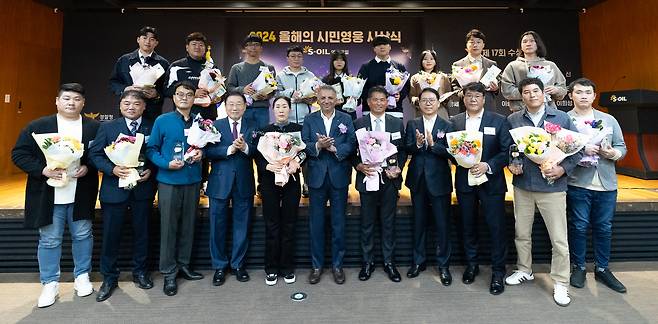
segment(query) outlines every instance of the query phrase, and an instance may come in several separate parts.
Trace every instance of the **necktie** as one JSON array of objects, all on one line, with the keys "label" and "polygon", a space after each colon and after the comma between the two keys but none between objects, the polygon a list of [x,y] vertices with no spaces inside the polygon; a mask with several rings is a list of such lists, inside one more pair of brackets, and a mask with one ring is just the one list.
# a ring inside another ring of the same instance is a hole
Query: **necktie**
[{"label": "necktie", "polygon": [[134,120],[130,123],[131,128],[130,131],[133,137],[134,136],[135,136],[137,132],[138,126],[138,122]]},{"label": "necktie", "polygon": [[376,126],[375,124],[375,129],[373,130],[378,131],[382,131],[381,126],[381,120],[380,118],[376,118],[375,120]]},{"label": "necktie", "polygon": [[235,121],[234,120],[232,130],[233,140],[237,139],[238,138],[238,134],[237,127],[238,123],[239,122]]}]

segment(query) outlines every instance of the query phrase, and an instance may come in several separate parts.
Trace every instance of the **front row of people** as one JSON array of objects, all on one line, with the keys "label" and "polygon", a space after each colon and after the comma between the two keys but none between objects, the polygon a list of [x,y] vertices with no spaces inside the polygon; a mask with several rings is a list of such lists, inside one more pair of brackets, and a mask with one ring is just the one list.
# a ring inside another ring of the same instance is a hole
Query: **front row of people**
[{"label": "front row of people", "polygon": [[[464,112],[448,120],[438,117],[439,93],[431,88],[420,91],[418,102],[422,115],[403,126],[402,120],[386,114],[388,93],[382,86],[369,89],[367,97],[370,113],[353,122],[349,115],[336,110],[336,89],[322,85],[316,93],[321,109],[307,116],[303,125],[288,122],[291,99],[279,96],[272,101],[274,123],[258,130],[243,117],[247,105],[243,94],[230,91],[224,100],[228,117],[214,122],[222,140],[203,149],[187,146],[187,135],[195,117],[191,112],[196,88],[185,82],[177,84],[173,98],[175,110],[158,117],[154,124],[142,117],[146,105],[141,91],[124,91],[120,101],[121,118],[101,124],[79,115],[84,105],[84,89],[78,84],[63,84],[56,100],[57,114],[33,121],[22,131],[12,152],[13,162],[28,174],[25,215],[26,226],[40,229],[38,257],[43,288],[38,307],[52,306],[58,294],[59,263],[64,225],[68,222],[73,241],[75,289],[80,297],[94,292],[89,277],[93,239],[91,231],[99,169],[104,174],[100,194],[104,222],[100,269],[104,279],[96,298],[100,302],[110,297],[117,286],[119,272],[117,262],[122,226],[127,210],[131,210],[133,230],[133,280],[142,290],[154,287],[147,270],[148,220],[157,188],[160,216],[160,270],[164,278],[163,292],[170,296],[177,294],[177,277],[198,281],[203,275],[189,269],[201,179],[200,159],[207,158],[213,163],[207,190],[210,206],[210,254],[214,272],[212,285],[221,286],[230,272],[240,281],[249,281],[245,260],[255,190],[252,160],[256,161],[266,226],[265,283],[274,286],[280,276],[287,283],[295,283],[294,258],[294,233],[301,193],[299,175],[303,163],[308,168],[310,249],[312,266],[307,282],[314,285],[320,281],[324,270],[325,217],[331,217],[331,269],[335,283],[344,284],[345,228],[346,207],[352,167],[358,171],[355,186],[360,196],[362,266],[358,280],[369,280],[375,268],[374,241],[375,220],[380,219],[383,268],[391,282],[402,281],[394,261],[396,207],[402,183],[402,169],[410,155],[405,184],[410,190],[414,216],[412,264],[405,276],[412,279],[427,268],[426,243],[428,216],[435,225],[437,270],[442,285],[451,285],[450,205],[453,186],[446,134],[458,130],[483,132],[481,162],[468,169],[456,166],[455,185],[467,264],[461,281],[469,285],[479,273],[477,223],[481,213],[490,232],[492,273],[489,293],[502,294],[506,285],[517,285],[533,279],[531,237],[536,205],[549,232],[552,249],[551,276],[554,282],[553,300],[562,307],[571,303],[567,286],[584,287],[586,234],[591,225],[595,243],[596,278],[620,293],[626,290],[609,270],[611,223],[616,201],[616,180],[614,162],[625,155],[626,149],[618,122],[611,116],[592,108],[596,86],[587,79],[574,80],[569,89],[575,108],[567,114],[545,105],[543,85],[539,79],[525,79],[519,84],[525,108],[506,117],[484,109],[486,88],[478,82],[463,87]],[[590,145],[543,173],[539,166],[524,157],[521,164],[508,165],[509,148],[513,143],[509,129],[525,126],[543,127],[545,120],[577,132],[579,123],[601,123],[612,130],[602,145]],[[130,189],[118,188],[118,180],[129,176],[130,169],[113,164],[103,150],[121,133],[146,136],[138,184]],[[67,169],[48,170],[45,157],[30,134],[54,133],[79,139],[86,149],[80,160]],[[257,150],[258,139],[268,132],[299,133],[306,148],[286,164],[270,163]],[[385,131],[398,152],[386,158],[381,167],[365,163],[358,151],[356,130]],[[506,165],[513,174],[517,269],[505,279],[507,246],[504,199],[507,190],[504,172]],[[285,170],[290,176],[288,183],[276,185],[274,174]],[[46,180],[69,177],[67,185],[53,188]],[[226,250],[229,219],[232,226],[232,250]],[[469,178],[485,177],[489,180],[479,185],[469,185]],[[598,163],[585,165],[580,162],[584,155],[595,158]],[[366,178],[378,177],[376,189],[366,186]]]}]

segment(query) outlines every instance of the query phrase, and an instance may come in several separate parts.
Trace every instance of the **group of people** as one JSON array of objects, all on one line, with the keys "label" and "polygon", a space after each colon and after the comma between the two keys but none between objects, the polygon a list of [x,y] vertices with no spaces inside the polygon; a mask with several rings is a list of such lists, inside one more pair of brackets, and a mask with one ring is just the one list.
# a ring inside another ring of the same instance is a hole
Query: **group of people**
[{"label": "group of people", "polygon": [[[298,85],[313,74],[302,66],[303,52],[298,46],[287,50],[288,66],[277,75],[279,90],[264,96],[255,91],[251,83],[264,68],[274,73],[274,67],[260,60],[263,40],[252,34],[243,41],[244,60],[231,68],[223,101],[227,117],[217,120],[214,109],[194,106],[194,99],[209,94],[196,86],[199,74],[206,64],[207,39],[200,32],[191,33],[186,40],[187,56],[171,64],[154,52],[159,40],[155,28],[143,27],[137,37],[138,49],[119,58],[111,78],[111,88],[119,97],[120,117],[102,124],[80,115],[85,103],[85,89],[75,82],[61,85],[56,99],[57,113],[30,122],[20,134],[12,153],[13,162],[28,174],[25,209],[25,226],[39,229],[38,257],[42,292],[38,300],[38,307],[52,306],[59,292],[59,264],[64,227],[67,223],[71,232],[76,293],[88,297],[94,290],[89,278],[93,240],[91,227],[98,190],[98,170],[103,173],[99,196],[103,217],[100,271],[104,278],[95,300],[106,301],[117,287],[120,272],[117,264],[122,226],[130,209],[133,229],[133,280],[142,290],[154,287],[147,267],[149,218],[157,191],[160,217],[160,246],[159,269],[163,277],[163,292],[169,296],[177,295],[177,277],[196,281],[205,277],[189,267],[202,182],[207,181],[205,192],[209,199],[210,255],[214,271],[212,285],[222,286],[231,272],[241,283],[250,279],[245,263],[256,187],[253,162],[256,166],[266,228],[265,283],[274,286],[280,277],[287,284],[296,282],[294,255],[296,223],[303,182],[308,186],[311,269],[307,280],[311,285],[320,282],[325,268],[330,268],[335,283],[344,284],[345,226],[348,186],[356,169],[355,187],[360,197],[360,244],[363,263],[357,279],[367,281],[376,269],[374,250],[375,221],[379,218],[384,271],[393,283],[402,279],[394,261],[396,208],[406,166],[404,183],[410,190],[413,209],[413,261],[405,276],[413,279],[428,267],[426,238],[429,218],[434,223],[437,270],[443,286],[451,285],[451,198],[453,182],[446,134],[458,130],[483,132],[481,162],[468,169],[457,165],[454,183],[467,262],[461,282],[471,284],[479,273],[477,222],[482,216],[490,232],[492,273],[489,292],[494,295],[503,293],[506,285],[514,286],[533,279],[531,236],[536,207],[544,219],[552,245],[551,277],[554,282],[553,298],[560,307],[569,305],[568,285],[580,288],[585,285],[587,232],[591,226],[595,253],[595,278],[618,292],[626,289],[613,275],[608,264],[617,190],[615,162],[627,153],[619,125],[613,117],[592,107],[596,92],[594,82],[581,77],[567,86],[556,65],[545,59],[546,49],[537,32],[526,32],[521,36],[519,58],[504,69],[501,80],[485,85],[478,81],[461,86],[442,72],[440,90],[421,86],[414,76],[402,92],[394,96],[399,106],[390,108],[383,75],[388,67],[405,68],[389,58],[390,40],[383,35],[373,39],[374,58],[362,66],[358,74],[366,80],[361,103],[367,113],[359,118],[342,110],[340,87],[335,87],[348,73],[345,53],[332,53],[330,72],[311,100],[300,96]],[[590,145],[546,171],[522,155],[520,164],[509,164],[510,147],[514,144],[509,130],[524,126],[542,127],[545,121],[576,131],[575,121],[598,120],[614,130],[603,145]],[[128,176],[131,170],[111,163],[104,150],[120,133],[146,136],[139,182],[131,189],[118,188],[118,181]],[[68,169],[50,169],[31,133],[56,133],[77,138],[85,147],[83,156]],[[266,132],[298,133],[306,148],[285,164],[268,162],[256,147]],[[355,134],[359,130],[386,132],[397,151],[378,166],[363,162]],[[505,167],[513,174],[516,251],[518,255],[516,270],[506,277],[506,265]],[[222,139],[203,148],[187,146],[187,136],[197,114],[212,120]],[[474,29],[466,35],[466,57],[454,63],[489,68],[496,63],[481,55],[485,38],[483,33]],[[134,63],[166,66],[167,72],[154,87],[135,87],[128,71]],[[441,95],[457,87],[465,111],[450,117],[441,105]],[[558,72],[550,84],[527,76],[528,64],[549,65]],[[493,103],[499,91],[510,101],[514,112],[506,117],[493,111]],[[438,72],[437,54],[430,50],[421,52],[421,70]],[[408,95],[419,116],[403,124],[400,102]],[[325,265],[325,217],[330,217],[331,265]],[[575,107],[567,113],[558,110],[553,102],[568,93]],[[366,189],[365,177],[380,176],[378,190]],[[583,156],[599,156],[598,164],[587,167],[578,164]],[[275,175],[283,170],[292,176],[283,186],[275,182]],[[51,187],[46,180],[71,178],[65,187]],[[172,98],[175,110],[161,113],[163,99]],[[481,185],[469,185],[469,177],[489,179]],[[209,175],[201,176],[205,159],[210,165]],[[309,105],[316,100],[320,109],[312,113]],[[226,246],[229,229],[232,239],[230,252]],[[275,120],[269,122],[270,108]]]}]

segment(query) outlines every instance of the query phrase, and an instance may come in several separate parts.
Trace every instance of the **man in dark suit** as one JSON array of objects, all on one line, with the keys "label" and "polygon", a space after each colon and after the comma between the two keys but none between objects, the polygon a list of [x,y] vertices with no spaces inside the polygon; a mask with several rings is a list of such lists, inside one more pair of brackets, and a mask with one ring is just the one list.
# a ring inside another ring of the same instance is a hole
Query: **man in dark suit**
[{"label": "man in dark suit", "polygon": [[134,81],[130,75],[131,67],[138,64],[148,68],[153,68],[160,65],[165,72],[169,67],[169,62],[164,58],[156,53],[155,49],[159,43],[156,29],[154,27],[146,26],[139,30],[137,37],[138,49],[123,55],[118,59],[114,66],[110,79],[110,87],[113,93],[117,96],[121,96],[124,91],[131,90],[135,90],[143,92],[146,103],[146,108],[143,114],[144,117],[152,121],[162,113],[164,74],[160,77],[152,87],[135,86]]},{"label": "man in dark suit", "polygon": [[324,85],[318,88],[318,93],[317,97],[322,110],[306,115],[302,131],[302,139],[306,145],[309,181],[308,183],[310,199],[309,206],[309,221],[311,245],[312,264],[313,268],[309,276],[309,283],[314,284],[320,282],[324,260],[325,209],[327,200],[330,201],[331,224],[332,230],[332,267],[334,279],[337,284],[344,284],[345,276],[342,267],[345,249],[344,226],[349,184],[351,180],[351,166],[349,158],[355,149],[355,134],[351,117],[347,114],[335,110],[336,100],[336,92],[333,87]]},{"label": "man in dark suit", "polygon": [[[122,93],[119,106],[122,116],[111,121],[101,124],[97,135],[90,149],[90,157],[93,164],[104,174],[99,196],[103,213],[103,239],[101,251],[100,270],[104,278],[96,298],[100,302],[109,298],[118,285],[117,281],[120,273],[117,263],[121,238],[121,231],[128,208],[132,211],[133,239],[133,280],[141,289],[149,289],[153,287],[153,283],[148,273],[147,263],[148,233],[148,223],[152,208],[156,187],[155,176],[150,176],[155,170],[153,165],[149,163],[147,167],[138,167],[141,177],[137,185],[133,188],[119,188],[119,179],[129,176],[130,168],[115,165],[104,152],[104,148],[110,145],[121,134],[134,136],[138,133],[143,134],[145,138],[149,136],[153,125],[152,121],[142,117],[146,107],[144,94],[140,91],[134,90],[128,90]],[[144,154],[146,147],[145,142],[140,150]]]},{"label": "man in dark suit", "polygon": [[438,246],[436,247],[439,274],[442,284],[446,286],[451,285],[452,279],[449,269],[449,261],[451,252],[450,233],[450,215],[452,184],[451,170],[447,160],[451,157],[447,151],[447,145],[445,134],[452,131],[452,123],[437,116],[439,104],[439,95],[437,91],[431,88],[426,88],[420,92],[419,101],[422,116],[408,122],[405,134],[407,153],[412,155],[408,170],[405,185],[411,190],[411,197],[414,214],[414,240],[413,263],[407,273],[407,277],[412,278],[417,277],[426,267],[426,232],[428,212],[434,220]]},{"label": "man in dark suit", "polygon": [[[504,285],[506,250],[506,217],[504,207],[506,187],[505,175],[503,170],[508,163],[508,150],[513,141],[509,132],[509,124],[504,116],[485,109],[486,90],[483,84],[478,82],[469,84],[463,87],[464,93],[463,101],[467,111],[454,116],[451,120],[455,130],[478,131],[483,133],[481,162],[469,169],[457,165],[455,179],[455,185],[460,212],[467,266],[463,274],[462,281],[466,284],[471,284],[479,272],[478,243],[477,230],[478,218],[478,210],[481,210],[488,226],[491,238],[492,279],[490,285],[490,293],[496,295],[501,294],[504,290]],[[468,176],[469,172],[476,177],[487,176],[487,182],[476,186],[469,185]]]},{"label": "man in dark suit", "polygon": [[[218,286],[224,283],[229,264],[234,272],[238,281],[245,282],[250,279],[245,267],[244,261],[248,246],[248,229],[255,191],[252,158],[256,148],[251,142],[256,129],[253,125],[249,125],[249,120],[243,118],[246,107],[245,97],[239,92],[232,91],[227,94],[225,105],[228,117],[216,121],[215,126],[221,134],[221,142],[207,146],[206,154],[212,163],[207,192],[210,199],[210,247],[212,267],[216,270],[213,279],[213,285]],[[230,259],[225,247],[229,214],[228,209],[230,202],[232,206],[233,241]]]},{"label": "man in dark suit", "polygon": [[[457,61],[452,64],[453,67],[465,67],[471,65],[477,65],[481,70],[481,77],[485,75],[491,66],[497,66],[496,62],[482,55],[485,45],[485,35],[479,29],[473,29],[466,34],[466,51],[469,53],[465,57]],[[493,113],[496,108],[496,102],[495,98],[499,91],[499,87],[497,81],[486,86],[485,101],[485,108]],[[452,84],[454,90],[462,89],[457,79],[453,79]],[[459,96],[463,98],[463,91]]]},{"label": "man in dark suit", "polygon": [[[387,36],[381,35],[374,38],[372,42],[373,50],[375,54],[374,58],[361,66],[358,73],[358,77],[366,80],[361,97],[362,108],[365,113],[370,110],[367,100],[367,96],[369,89],[375,86],[385,86],[386,72],[389,67],[393,67],[403,73],[407,70],[404,65],[395,61],[390,57],[391,45],[391,39]],[[396,107],[387,110],[387,114],[393,115],[394,117],[403,118],[403,111],[402,102],[409,92],[409,82],[407,82],[400,93],[395,94],[396,103]]]},{"label": "man in dark suit", "polygon": [[[47,307],[54,304],[59,292],[60,262],[64,229],[67,224],[71,234],[75,281],[74,288],[80,298],[93,293],[93,287],[89,279],[93,242],[92,228],[98,184],[98,174],[96,168],[89,163],[88,150],[85,149],[81,158],[66,169],[48,169],[44,155],[31,133],[40,134],[57,133],[61,136],[70,136],[80,141],[87,148],[95,137],[99,126],[98,122],[80,115],[85,103],[85,89],[78,83],[62,84],[56,99],[57,114],[40,118],[29,123],[21,132],[12,151],[12,162],[27,174],[25,205],[25,227],[39,230],[39,240],[37,258],[39,263],[40,281],[43,286],[37,307]],[[66,176],[70,180],[62,187],[53,187],[46,182],[50,179],[61,180]]]},{"label": "man in dark suit", "polygon": [[[383,86],[375,86],[368,91],[368,103],[371,113],[358,119],[354,123],[356,130],[364,128],[369,131],[389,132],[391,143],[397,147],[398,153],[386,158],[383,164],[379,166],[363,164],[358,148],[353,156],[353,164],[357,171],[355,186],[360,195],[361,225],[361,246],[363,258],[363,263],[358,279],[364,281],[369,279],[375,267],[373,251],[374,244],[373,236],[375,219],[379,217],[381,221],[382,241],[382,251],[384,259],[384,270],[392,282],[399,282],[401,277],[394,264],[393,258],[394,254],[395,240],[394,228],[398,195],[402,183],[401,168],[405,165],[406,157],[404,149],[404,126],[401,119],[386,114],[388,94]],[[381,177],[381,182],[377,191],[367,191],[364,181],[366,176],[377,175],[377,167],[384,168]]]}]

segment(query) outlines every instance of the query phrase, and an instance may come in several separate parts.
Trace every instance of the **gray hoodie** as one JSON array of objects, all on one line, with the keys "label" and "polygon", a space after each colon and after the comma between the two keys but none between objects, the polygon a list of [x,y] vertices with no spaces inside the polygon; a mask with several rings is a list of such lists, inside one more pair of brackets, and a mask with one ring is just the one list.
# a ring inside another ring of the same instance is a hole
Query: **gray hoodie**
[{"label": "gray hoodie", "polygon": [[[278,96],[285,96],[292,99],[293,92],[298,90],[303,82],[308,79],[315,77],[315,75],[305,67],[301,67],[301,70],[297,73],[293,73],[288,65],[277,75],[277,82],[278,84],[276,94]],[[294,123],[303,124],[304,119],[310,112],[310,106],[303,102],[295,102],[297,103],[292,103],[291,112],[289,116],[289,121]]]}]

